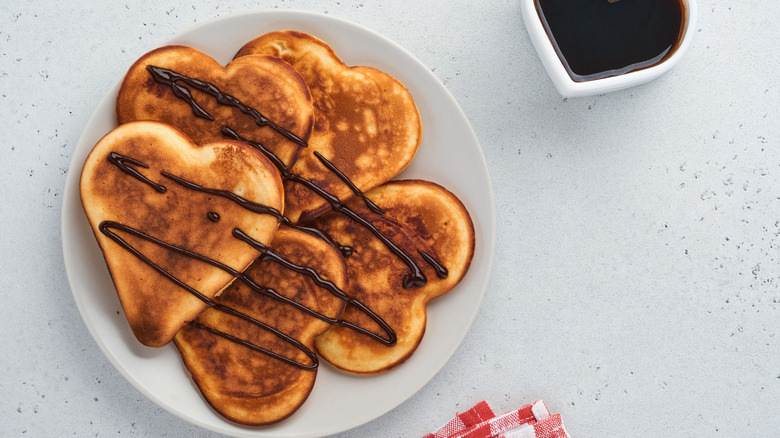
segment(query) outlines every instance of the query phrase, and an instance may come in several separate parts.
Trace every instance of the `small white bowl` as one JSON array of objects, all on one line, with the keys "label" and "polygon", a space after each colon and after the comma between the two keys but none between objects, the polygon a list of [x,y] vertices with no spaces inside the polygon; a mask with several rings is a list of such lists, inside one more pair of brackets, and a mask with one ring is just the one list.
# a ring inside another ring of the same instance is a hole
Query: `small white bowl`
[{"label": "small white bowl", "polygon": [[678,63],[691,44],[697,20],[697,9],[696,0],[685,0],[686,6],[686,13],[683,34],[678,46],[672,55],[659,63],[646,68],[604,78],[584,81],[573,81],[546,31],[535,5],[535,0],[521,0],[521,8],[526,28],[546,70],[558,91],[564,97],[579,97],[610,92],[646,83],[657,78],[669,70]]}]

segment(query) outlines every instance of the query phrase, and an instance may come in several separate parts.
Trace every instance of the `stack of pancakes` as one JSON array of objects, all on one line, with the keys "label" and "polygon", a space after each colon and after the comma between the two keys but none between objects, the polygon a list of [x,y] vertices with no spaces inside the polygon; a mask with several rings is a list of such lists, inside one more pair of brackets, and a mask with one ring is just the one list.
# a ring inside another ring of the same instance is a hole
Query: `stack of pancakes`
[{"label": "stack of pancakes", "polygon": [[364,374],[384,372],[404,362],[417,349],[426,327],[426,302],[448,292],[466,275],[474,250],[474,228],[467,210],[454,194],[430,180],[392,180],[410,163],[420,145],[422,126],[412,95],[400,82],[375,68],[346,66],[326,43],[302,32],[286,31],[265,34],[247,43],[225,67],[193,48],[169,45],[145,54],[131,66],[122,83],[115,103],[118,127],[101,139],[84,163],[80,188],[82,203],[107,264],[132,332],[142,344],[158,347],[174,341],[190,374],[209,404],[229,420],[248,425],[270,424],[288,417],[306,400],[315,382],[320,357],[342,370]]}]

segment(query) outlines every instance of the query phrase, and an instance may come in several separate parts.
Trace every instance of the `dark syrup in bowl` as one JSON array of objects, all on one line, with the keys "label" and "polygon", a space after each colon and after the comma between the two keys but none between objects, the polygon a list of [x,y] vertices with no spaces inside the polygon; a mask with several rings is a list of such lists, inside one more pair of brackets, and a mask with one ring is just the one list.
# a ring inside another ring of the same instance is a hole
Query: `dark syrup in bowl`
[{"label": "dark syrup in bowl", "polygon": [[670,57],[679,46],[685,29],[686,13],[685,0],[534,0],[541,21],[558,55],[572,79],[578,82],[588,81],[622,74],[656,65]]}]

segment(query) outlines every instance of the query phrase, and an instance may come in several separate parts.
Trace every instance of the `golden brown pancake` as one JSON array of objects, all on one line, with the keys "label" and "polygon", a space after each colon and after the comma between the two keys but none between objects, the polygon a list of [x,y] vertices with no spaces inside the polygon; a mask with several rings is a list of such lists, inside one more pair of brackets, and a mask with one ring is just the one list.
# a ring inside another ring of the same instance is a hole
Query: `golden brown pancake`
[{"label": "golden brown pancake", "polygon": [[[346,66],[326,43],[308,34],[292,31],[282,31],[265,34],[251,41],[239,50],[236,59],[259,54],[281,58],[295,68],[308,84],[315,107],[315,126],[307,147],[293,168],[293,173],[315,181],[318,186],[346,201],[354,193],[332,172],[326,168],[313,153],[318,152],[345,174],[360,190],[365,191],[389,180],[403,170],[413,158],[419,145],[422,131],[418,110],[408,90],[396,79],[374,68],[361,66]],[[287,216],[294,221],[307,222],[328,209],[329,205],[319,196],[304,186],[290,182],[286,184]]]},{"label": "golden brown pancake", "polygon": [[[464,205],[450,192],[434,183],[418,180],[387,182],[405,168],[415,155],[421,136],[420,116],[409,92],[400,82],[375,68],[346,66],[327,44],[307,34],[290,31],[269,33],[250,42],[224,67],[196,49],[172,45],[148,52],[129,68],[115,102],[118,127],[98,143],[85,164],[81,184],[82,202],[107,263],[132,330],[143,344],[160,347],[173,338],[187,368],[207,401],[221,415],[241,424],[260,425],[278,422],[295,412],[309,395],[316,377],[314,349],[338,368],[357,373],[378,373],[399,365],[415,351],[426,328],[426,302],[451,290],[467,272],[474,250],[474,227]],[[271,250],[316,271],[368,307],[392,327],[398,339],[392,348],[352,329],[331,325],[291,304],[270,297],[248,284],[264,286],[335,321],[343,313],[343,319],[387,338],[385,330],[368,314],[278,263],[257,258],[276,231]],[[373,213],[359,197],[347,204],[389,240],[384,244],[364,226],[338,212],[327,212],[333,206],[312,190],[285,177],[284,184],[276,168],[305,179],[344,201],[355,196],[352,189],[314,155],[321,154],[386,212]],[[268,205],[296,223],[309,223],[325,231],[335,242],[355,250],[344,262],[337,248],[323,240],[285,226],[277,232],[277,214],[264,214],[255,204]],[[388,245],[403,251],[428,279],[424,285],[403,286],[410,268]],[[299,346],[235,315],[238,311],[298,340]],[[271,356],[248,347],[244,343],[270,350]],[[272,152],[267,160],[258,149]]]},{"label": "golden brown pancake", "polygon": [[[455,195],[435,183],[419,180],[390,181],[366,193],[371,200],[384,210],[384,216],[370,212],[358,197],[350,201],[347,206],[365,217],[379,230],[414,259],[427,278],[425,286],[404,288],[403,279],[410,269],[366,228],[336,212],[328,213],[315,220],[313,225],[323,230],[338,244],[352,246],[353,254],[346,258],[348,277],[347,294],[366,305],[386,322],[398,337],[396,346],[388,347],[355,331],[336,326],[316,339],[317,349],[324,359],[341,369],[357,373],[376,373],[388,370],[406,360],[418,346],[426,327],[426,302],[447,293],[461,280],[470,266],[475,244],[474,228],[468,212]],[[351,306],[347,306],[342,318],[381,335],[381,330],[377,324]],[[440,278],[433,267],[436,263],[426,263],[419,251],[427,253],[448,271],[445,278]]]},{"label": "golden brown pancake", "polygon": [[[258,425],[276,422],[292,414],[307,398],[314,384],[317,370],[305,370],[239,344],[194,325],[186,325],[176,336],[174,340],[190,373],[206,399],[214,409],[227,418],[243,424]],[[314,337],[328,329],[329,324],[302,311],[251,289],[243,281],[236,281],[216,299],[218,303],[240,311],[287,334],[313,350]],[[331,318],[337,318],[343,309],[344,302],[325,289],[315,286],[311,279],[303,274],[295,273],[275,262],[258,260],[246,270],[246,275],[259,285],[272,288],[280,294]],[[282,227],[275,236],[271,249],[297,264],[312,268],[338,286],[343,286],[347,278],[343,259],[337,250],[324,241],[298,230]],[[195,322],[231,335],[284,356],[305,365],[313,363],[310,358],[287,342],[251,323],[214,309],[207,309]]]},{"label": "golden brown pancake", "polygon": [[[103,254],[132,331],[141,343],[155,348],[166,344],[184,324],[197,316],[206,306],[203,300],[196,298],[188,287],[210,299],[235,279],[229,270],[242,271],[259,255],[258,251],[232,235],[233,229],[239,229],[258,242],[269,243],[279,224],[273,215],[254,212],[227,196],[237,195],[245,200],[271,207],[280,212],[283,208],[283,188],[278,171],[261,153],[243,143],[227,140],[196,146],[181,132],[161,122],[135,122],[118,126],[99,141],[88,156],[81,173],[80,190],[82,204]],[[222,264],[228,271],[198,259],[193,254],[183,254],[177,249],[185,250]],[[225,193],[203,193],[187,183],[210,189],[221,190]],[[161,241],[157,243],[143,237],[139,233]]]},{"label": "golden brown pancake", "polygon": [[[116,102],[116,115],[118,124],[141,120],[152,120],[167,123],[180,129],[197,144],[204,144],[226,138],[222,131],[224,126],[231,128],[242,137],[262,144],[287,164],[293,161],[301,147],[268,126],[258,126],[254,116],[246,114],[234,106],[219,103],[215,97],[201,90],[197,83],[190,83],[176,75],[182,75],[215,87],[217,92],[229,94],[246,107],[257,111],[285,130],[291,132],[304,141],[308,139],[313,125],[312,106],[307,86],[294,69],[279,59],[266,56],[251,56],[230,62],[225,68],[207,55],[192,48],[183,46],[166,46],[154,50],[139,58],[130,68],[122,81]],[[160,83],[154,78],[173,79],[178,88],[167,83]],[[188,93],[201,111],[193,108],[188,100]],[[153,74],[151,67],[166,69]]]}]

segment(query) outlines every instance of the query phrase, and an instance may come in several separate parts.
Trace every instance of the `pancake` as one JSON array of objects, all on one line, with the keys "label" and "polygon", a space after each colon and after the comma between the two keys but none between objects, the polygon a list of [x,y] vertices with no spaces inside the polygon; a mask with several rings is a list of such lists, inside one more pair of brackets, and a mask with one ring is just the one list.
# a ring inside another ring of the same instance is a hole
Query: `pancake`
[{"label": "pancake", "polygon": [[[85,164],[81,184],[82,203],[101,248],[133,333],[144,345],[161,346],[173,339],[191,376],[208,403],[225,418],[246,425],[273,424],[293,414],[309,396],[316,379],[318,355],[342,370],[364,374],[380,373],[402,364],[417,348],[425,330],[427,302],[450,291],[467,272],[474,250],[474,228],[466,209],[456,196],[437,184],[420,180],[390,181],[413,159],[421,139],[421,119],[409,91],[397,80],[375,68],[345,65],[328,45],[308,34],[288,31],[266,34],[245,45],[225,67],[193,48],[169,45],[145,54],[127,71],[117,96],[116,115],[119,126],[98,143]],[[315,286],[311,278],[264,258],[265,247],[273,237],[272,250],[334,282],[336,290]],[[324,239],[300,231],[299,223],[322,231]],[[272,298],[259,286],[271,288],[282,296]],[[321,319],[301,309],[302,305],[321,313]],[[363,192],[383,210],[382,214],[363,197]]]},{"label": "pancake", "polygon": [[[387,181],[402,171],[413,158],[420,143],[422,129],[419,113],[411,95],[400,81],[374,68],[362,66],[346,66],[329,45],[313,36],[295,31],[279,31],[263,35],[245,44],[237,53],[236,59],[240,60],[247,56],[268,55],[280,58],[294,67],[308,84],[315,108],[315,126],[307,147],[291,171],[314,182],[319,187],[343,200],[350,198],[354,193],[335,173],[327,169],[315,155],[316,151],[331,162],[362,191],[366,191]],[[303,185],[287,181],[286,190],[287,215],[292,221],[305,223],[329,209],[330,205],[321,197]]]},{"label": "pancake", "polygon": [[[306,370],[256,351],[213,333],[197,325],[189,324],[176,335],[174,340],[193,379],[210,405],[222,415],[235,422],[251,425],[268,424],[282,420],[293,413],[307,398],[315,382],[317,370]],[[289,335],[312,350],[315,336],[328,329],[329,324],[289,305],[254,291],[242,281],[236,281],[217,298],[215,302],[240,311]],[[343,309],[345,303],[325,289],[316,286],[309,277],[292,271],[273,261],[257,260],[245,272],[256,284],[273,289],[280,294],[333,319],[337,318]],[[270,249],[295,263],[312,268],[339,287],[343,286],[347,278],[343,259],[337,250],[324,241],[298,230],[281,227],[275,237]],[[312,359],[289,343],[250,323],[215,309],[208,309],[194,322],[218,330],[272,351],[304,365],[313,364]]]},{"label": "pancake", "polygon": [[[277,58],[265,56],[250,56],[231,62],[224,67],[207,55],[190,47],[180,46],[166,46],[151,51],[137,60],[127,72],[120,86],[116,101],[116,117],[119,124],[142,120],[151,120],[167,123],[180,129],[198,145],[224,139],[223,126],[232,129],[242,137],[261,144],[278,157],[281,162],[291,164],[308,138],[313,125],[312,106],[309,92],[305,83],[293,68]],[[300,139],[297,143],[271,127],[261,116]],[[227,94],[233,98],[227,97],[220,103],[215,95]]]},{"label": "pancake", "polygon": [[[359,213],[415,261],[428,279],[423,286],[404,287],[404,279],[411,269],[368,229],[341,214],[333,212],[316,219],[313,224],[329,235],[334,241],[352,248],[353,253],[346,258],[348,281],[346,293],[364,304],[379,316],[394,330],[397,337],[396,345],[388,347],[362,334],[344,327],[334,327],[316,339],[316,348],[323,358],[340,369],[363,374],[384,372],[404,362],[417,348],[424,334],[427,319],[426,304],[432,299],[445,294],[458,284],[468,270],[473,256],[475,240],[473,223],[466,209],[454,194],[434,183],[420,180],[389,181],[365,194],[384,211],[383,215],[371,212],[358,197],[350,201],[348,207]],[[364,313],[349,304],[343,313],[343,319],[378,334],[382,333],[381,328]],[[433,262],[426,261],[420,251],[432,257]],[[437,265],[445,268],[446,274],[435,269]]]},{"label": "pancake", "polygon": [[[135,122],[118,126],[100,140],[87,157],[80,178],[81,202],[104,257],[129,324],[136,338],[146,346],[159,347],[169,342],[184,323],[193,319],[207,307],[207,300],[213,298],[235,278],[229,270],[242,271],[259,255],[259,251],[231,235],[234,229],[240,229],[253,239],[266,243],[270,242],[278,226],[278,219],[272,215],[252,211],[229,196],[237,195],[246,200],[281,211],[283,207],[283,188],[278,171],[263,155],[243,143],[227,140],[197,146],[181,132],[165,124],[154,122]],[[207,193],[188,185],[193,183],[203,188],[226,191]],[[223,265],[219,267],[207,261],[199,260],[198,256]],[[195,293],[200,293],[206,300],[197,298]]]}]

